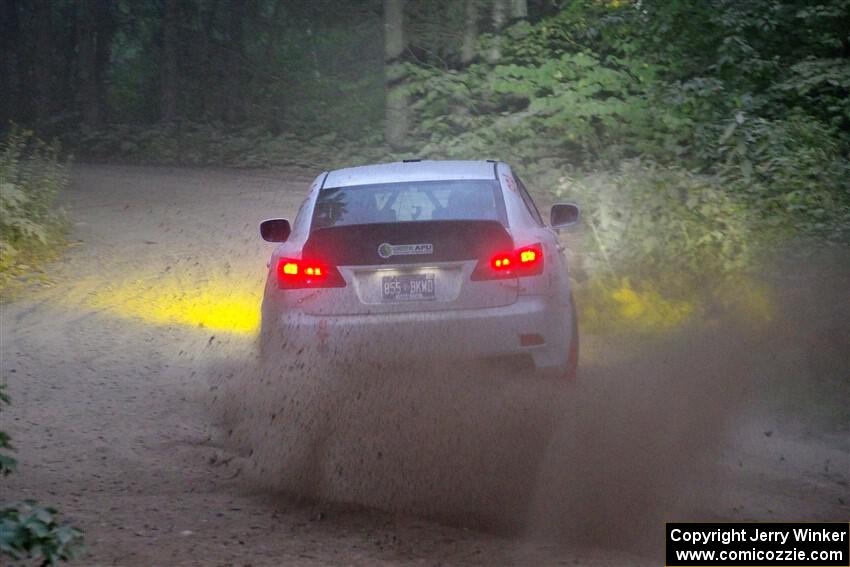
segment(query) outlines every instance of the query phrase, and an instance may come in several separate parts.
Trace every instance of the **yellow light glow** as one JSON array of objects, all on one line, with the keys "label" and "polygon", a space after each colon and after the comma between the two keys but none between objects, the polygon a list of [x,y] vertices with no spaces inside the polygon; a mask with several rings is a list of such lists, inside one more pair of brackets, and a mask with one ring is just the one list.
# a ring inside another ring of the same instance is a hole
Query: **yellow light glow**
[{"label": "yellow light glow", "polygon": [[104,285],[102,281],[88,280],[75,287],[75,291],[65,298],[66,303],[74,303],[101,310],[117,316],[140,320],[157,325],[170,325],[175,324],[237,334],[252,334],[258,330],[260,317],[259,308],[262,290],[262,282],[256,281],[252,282],[219,277],[199,279],[175,276],[133,280]]},{"label": "yellow light glow", "polygon": [[298,275],[298,266],[296,263],[288,262],[283,265],[283,273],[289,275]]},{"label": "yellow light glow", "polygon": [[[678,298],[665,297],[652,282],[646,281],[634,287],[627,278],[617,282],[596,282],[581,287],[576,290],[582,328],[592,334],[612,331],[655,332],[672,331],[693,320],[708,320],[703,298],[694,293]],[[761,326],[771,321],[775,316],[775,300],[767,287],[745,277],[741,277],[715,288],[715,300],[720,300],[724,316],[755,326]]]}]

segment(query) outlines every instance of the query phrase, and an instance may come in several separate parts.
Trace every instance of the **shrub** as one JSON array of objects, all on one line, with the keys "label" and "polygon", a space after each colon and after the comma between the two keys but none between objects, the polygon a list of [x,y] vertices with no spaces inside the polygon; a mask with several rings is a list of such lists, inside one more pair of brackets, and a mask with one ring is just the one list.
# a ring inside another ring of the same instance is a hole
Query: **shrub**
[{"label": "shrub", "polygon": [[588,225],[587,238],[583,248],[585,268],[592,277],[616,280],[626,277],[663,282],[662,290],[675,294],[683,289],[690,289],[701,284],[707,276],[717,280],[735,274],[749,265],[755,249],[754,215],[737,196],[723,188],[716,177],[701,175],[682,169],[657,166],[638,161],[625,161],[614,173],[600,172],[563,178],[556,192],[559,197],[575,200],[584,206],[584,222]]},{"label": "shrub", "polygon": [[[52,565],[59,561],[71,560],[82,548],[83,538],[82,531],[66,524],[60,524],[57,518],[58,512],[54,508],[39,506],[34,500],[24,501],[0,506],[0,556],[6,555],[14,559],[28,558],[38,561],[40,565]],[[0,476],[5,476],[13,472],[17,464],[15,459],[7,454],[0,453]],[[13,449],[9,435],[0,429],[0,449],[9,451]],[[0,384],[0,413],[3,405],[9,403],[9,398],[5,392],[5,384]]]},{"label": "shrub", "polygon": [[795,115],[774,120],[738,113],[735,118],[714,129],[714,136],[706,140],[704,153],[706,161],[712,162],[724,187],[740,196],[760,217],[768,227],[780,229],[786,233],[797,233],[837,240],[850,236],[850,163],[845,156],[841,139],[835,129],[808,116]]},{"label": "shrub", "polygon": [[56,243],[61,241],[64,227],[63,216],[55,207],[55,201],[58,194],[68,183],[67,166],[60,158],[58,144],[46,144],[34,138],[32,132],[13,127],[0,144],[0,284],[13,275],[28,271],[34,262],[50,257],[56,248]]},{"label": "shrub", "polygon": [[559,197],[582,203],[585,227],[581,249],[581,268],[585,276],[576,291],[584,328],[592,332],[603,331],[655,332],[673,329],[696,316],[706,321],[718,313],[729,314],[750,324],[762,325],[774,316],[770,294],[749,275],[755,260],[773,236],[762,228],[763,222],[758,213],[744,198],[727,188],[717,176],[701,175],[687,170],[628,160],[612,173],[598,172],[563,178],[556,192]]},{"label": "shrub", "polygon": [[3,507],[0,511],[0,554],[5,554],[15,559],[29,558],[38,561],[40,565],[53,565],[60,561],[70,561],[82,548],[82,531],[71,526],[59,523],[57,517],[58,511],[52,508],[40,506],[34,501],[28,500]]}]

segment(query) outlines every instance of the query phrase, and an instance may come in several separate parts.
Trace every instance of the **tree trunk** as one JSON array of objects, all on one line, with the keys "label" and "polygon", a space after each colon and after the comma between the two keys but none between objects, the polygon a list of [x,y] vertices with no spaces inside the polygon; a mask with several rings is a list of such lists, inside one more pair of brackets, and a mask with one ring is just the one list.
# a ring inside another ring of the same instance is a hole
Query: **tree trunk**
[{"label": "tree trunk", "polygon": [[161,100],[161,121],[166,122],[174,122],[177,118],[178,80],[178,11],[177,0],[165,0],[165,5],[163,25],[163,42],[161,88],[160,92]]},{"label": "tree trunk", "polygon": [[211,41],[214,36],[214,31],[218,4],[216,0],[206,2],[206,10],[201,12],[203,19],[203,28],[200,32],[198,49],[199,55],[198,60],[204,76],[201,81],[200,104],[200,114],[202,118],[220,117],[222,111],[218,106],[219,100],[213,87],[216,83],[215,79],[217,68],[217,55]]},{"label": "tree trunk", "polygon": [[321,73],[316,41],[312,28],[308,23],[305,30],[308,37],[309,48],[313,65],[313,73],[314,79],[318,80],[321,79]]},{"label": "tree trunk", "polygon": [[226,102],[225,121],[235,123],[242,119],[244,108],[242,98],[242,85],[243,79],[242,64],[243,42],[243,0],[230,0],[229,9],[228,36],[226,89],[225,98]]},{"label": "tree trunk", "polygon": [[408,107],[408,97],[404,89],[405,71],[402,59],[405,47],[403,27],[404,17],[404,0],[384,0],[384,35],[385,57],[384,73],[386,104],[385,127],[385,139],[392,148],[401,148],[406,140],[409,126]]},{"label": "tree trunk", "polygon": [[476,45],[478,37],[478,0],[465,0],[465,22],[463,34],[463,41],[461,51],[461,63],[465,66],[472,62],[476,55]]},{"label": "tree trunk", "polygon": [[51,0],[35,0],[35,31],[36,43],[34,60],[36,85],[35,92],[35,107],[36,125],[40,128],[45,127],[51,114],[50,95],[52,76],[53,47],[52,34],[52,17]]},{"label": "tree trunk", "polygon": [[268,28],[267,39],[264,49],[264,65],[266,69],[272,69],[274,57],[277,53],[282,38],[284,27],[283,22],[281,22],[281,9],[283,0],[277,0],[274,4],[272,13],[269,21],[267,25]]},{"label": "tree trunk", "polygon": [[522,20],[528,20],[528,11],[527,0],[511,0],[511,11],[510,15],[512,23]]},{"label": "tree trunk", "polygon": [[61,41],[57,53],[58,70],[54,78],[55,84],[54,89],[58,88],[62,96],[63,107],[72,106],[80,115],[81,120],[82,101],[80,93],[79,68],[80,61],[79,54],[79,43],[80,39],[79,28],[81,16],[80,12],[85,11],[76,3],[61,3],[59,9],[58,16],[60,21],[64,23],[71,33],[57,33],[56,38]]},{"label": "tree trunk", "polygon": [[[263,68],[270,81],[277,82],[281,80],[274,76],[279,67],[276,65],[280,47],[285,33],[289,29],[285,24],[284,14],[287,12],[283,6],[285,0],[276,0],[271,17],[268,23],[268,30],[267,41],[264,49]],[[284,107],[280,97],[273,94],[267,94],[262,97],[261,101],[264,120],[271,133],[277,137],[283,130],[282,120]],[[273,87],[270,92],[276,92]]]},{"label": "tree trunk", "polygon": [[95,82],[98,117],[100,123],[108,119],[108,99],[107,70],[109,66],[111,57],[112,43],[115,33],[114,6],[112,0],[100,0],[95,11],[96,40],[95,55]]},{"label": "tree trunk", "polygon": [[492,9],[492,24],[494,36],[493,42],[488,57],[489,61],[492,63],[498,62],[501,58],[501,33],[506,23],[507,7],[507,0],[493,0]]},{"label": "tree trunk", "polygon": [[99,124],[99,113],[96,62],[95,0],[77,0],[77,47],[78,59],[77,63],[78,77],[78,106],[81,111],[83,123],[94,128]]}]

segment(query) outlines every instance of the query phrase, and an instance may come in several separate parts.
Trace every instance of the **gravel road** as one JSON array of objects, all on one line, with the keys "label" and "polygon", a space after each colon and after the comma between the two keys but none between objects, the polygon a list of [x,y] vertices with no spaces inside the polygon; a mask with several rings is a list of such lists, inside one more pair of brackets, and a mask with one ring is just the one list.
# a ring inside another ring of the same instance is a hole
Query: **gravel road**
[{"label": "gravel road", "polygon": [[755,330],[735,325],[689,331],[669,340],[587,336],[586,361],[578,386],[564,387],[497,372],[491,378],[477,369],[414,369],[391,365],[378,371],[340,367],[305,387],[305,375],[290,373],[267,388],[268,372],[255,365],[258,306],[270,246],[258,239],[256,225],[263,218],[295,215],[311,178],[309,173],[78,165],[63,200],[73,225],[70,249],[48,271],[49,281],[4,304],[0,316],[0,369],[14,403],[1,416],[18,449],[19,471],[0,481],[0,500],[32,498],[55,505],[86,532],[87,550],[80,565],[658,565],[664,520],[850,520],[850,330],[850,266],[832,261],[771,281],[784,308],[768,327]]}]

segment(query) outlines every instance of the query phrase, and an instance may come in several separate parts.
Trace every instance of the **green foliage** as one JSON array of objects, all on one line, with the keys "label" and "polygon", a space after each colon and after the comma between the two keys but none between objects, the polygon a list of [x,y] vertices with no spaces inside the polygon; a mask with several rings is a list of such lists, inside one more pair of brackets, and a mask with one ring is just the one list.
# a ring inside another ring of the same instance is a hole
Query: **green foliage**
[{"label": "green foliage", "polygon": [[626,161],[614,172],[596,172],[562,180],[556,193],[558,197],[577,201],[584,206],[584,221],[588,226],[582,259],[588,272],[598,277],[616,280],[627,277],[665,282],[666,291],[676,293],[697,286],[704,274],[712,274],[714,278],[734,275],[749,264],[756,246],[754,213],[740,197],[724,189],[722,182],[716,177],[696,174],[680,169],[650,165],[637,161]]},{"label": "green foliage", "polygon": [[7,555],[14,559],[29,559],[38,561],[40,565],[54,565],[60,561],[70,561],[82,550],[83,534],[80,530],[65,524],[60,524],[57,517],[58,513],[54,508],[40,506],[34,501],[28,500],[6,506],[0,509],[0,554]]},{"label": "green foliage", "polygon": [[584,163],[600,159],[611,161],[640,154],[643,149],[633,141],[645,141],[648,124],[662,125],[665,121],[650,104],[645,82],[655,72],[651,66],[628,58],[602,57],[590,51],[563,54],[543,53],[537,59],[523,52],[524,65],[509,60],[499,65],[476,64],[462,72],[446,73],[432,69],[412,68],[410,91],[417,101],[412,108],[420,115],[414,135],[423,141],[425,154],[453,157],[488,154],[509,155],[513,161],[536,161],[542,158],[555,157],[562,163]]},{"label": "green foliage", "polygon": [[[17,463],[16,459],[5,453],[0,453],[0,477],[9,475],[15,470]],[[14,450],[10,437],[7,432],[0,430],[0,450],[10,451]],[[5,391],[6,384],[0,384],[0,412],[2,412],[2,406],[11,402]]]},{"label": "green foliage", "polygon": [[834,128],[842,128],[846,133],[850,128],[850,60],[837,58],[819,58],[809,57],[793,65],[790,69],[790,77],[775,85],[775,91],[799,107],[804,107]]},{"label": "green foliage", "polygon": [[850,163],[844,153],[841,141],[834,129],[809,117],[793,115],[779,121],[739,114],[727,124],[715,141],[707,141],[703,150],[728,191],[740,196],[768,227],[782,229],[786,234],[795,232],[838,240],[846,238],[850,229]]},{"label": "green foliage", "polygon": [[[9,455],[0,453],[0,476],[5,476],[14,472],[18,461]],[[0,449],[13,450],[14,447],[11,444],[11,440],[8,434],[4,431],[0,431]]]},{"label": "green foliage", "polygon": [[[850,114],[850,67],[846,57],[848,0],[779,3],[772,0],[647,2],[580,0],[533,25],[523,23],[507,30],[500,60],[448,72],[424,65],[410,68],[410,92],[417,118],[413,134],[426,156],[466,158],[506,157],[537,187],[558,187],[556,196],[572,198],[582,205],[590,227],[586,266],[591,277],[609,280],[610,288],[624,289],[622,278],[635,278],[637,286],[683,290],[706,278],[731,277],[747,268],[765,244],[783,236],[803,235],[845,241],[850,237]],[[493,38],[484,37],[479,50],[483,53]]]},{"label": "green foliage", "polygon": [[32,132],[13,127],[4,140],[0,141],[0,285],[10,276],[28,270],[35,260],[44,259],[51,256],[57,245],[62,243],[62,233],[64,226],[62,214],[55,209],[55,201],[58,194],[68,183],[67,167],[60,158],[58,144],[48,145],[34,138]]}]

